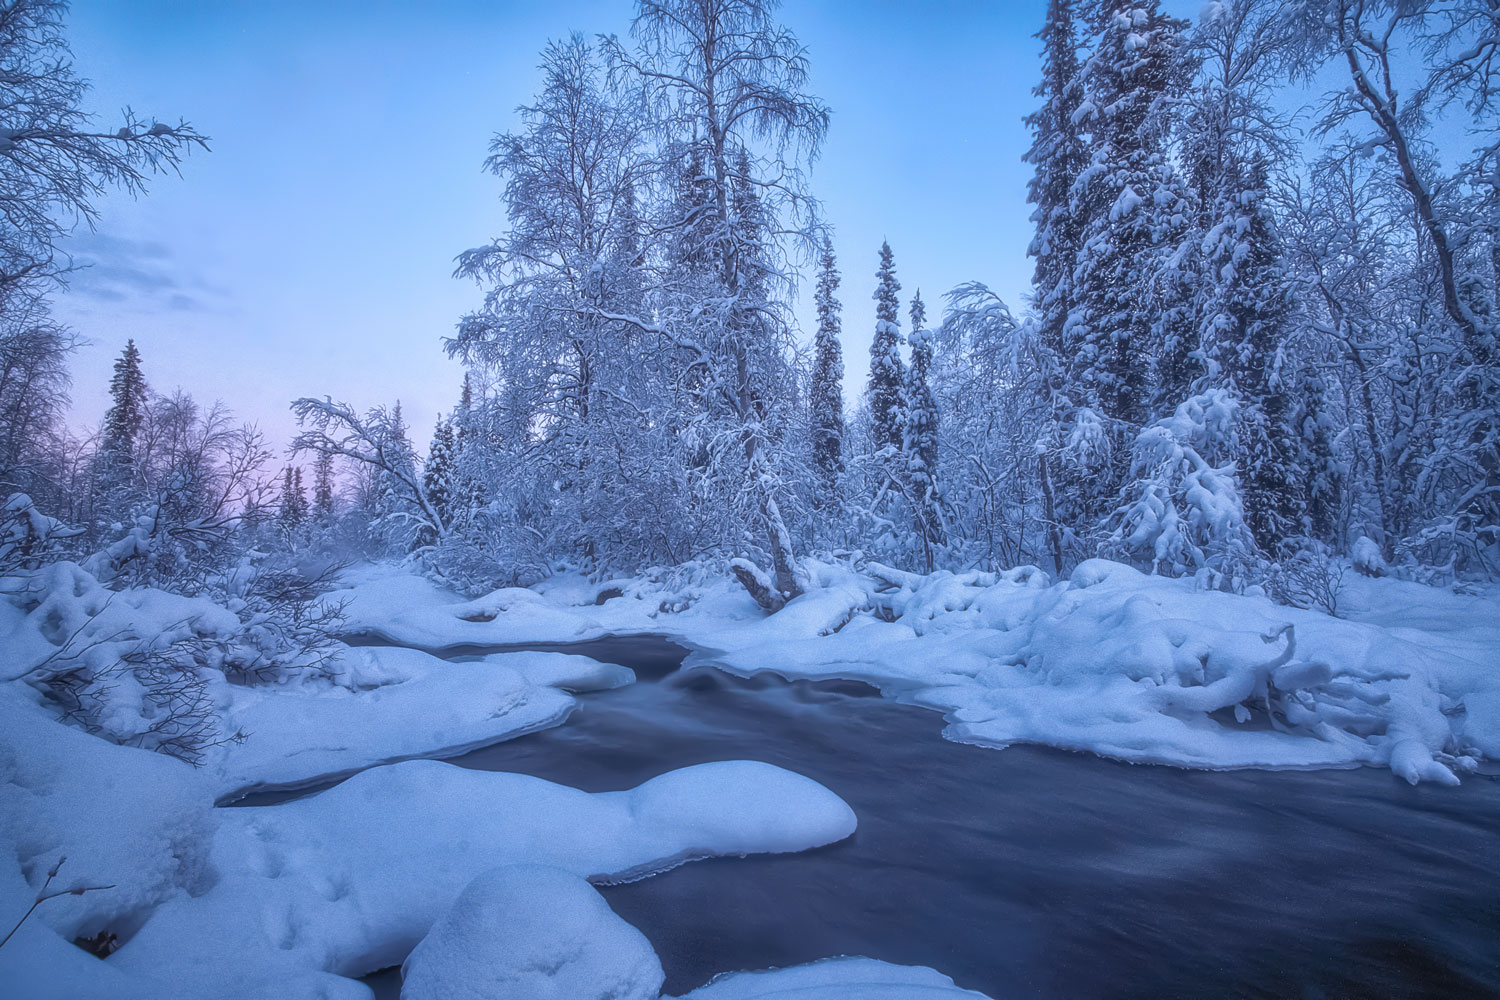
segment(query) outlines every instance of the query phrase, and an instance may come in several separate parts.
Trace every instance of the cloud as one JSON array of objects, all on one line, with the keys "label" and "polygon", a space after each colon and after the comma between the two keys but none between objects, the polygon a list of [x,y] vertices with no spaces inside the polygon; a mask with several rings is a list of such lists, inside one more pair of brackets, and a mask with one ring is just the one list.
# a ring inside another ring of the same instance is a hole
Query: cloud
[{"label": "cloud", "polygon": [[204,312],[224,304],[229,293],[211,284],[163,244],[95,233],[85,233],[74,239],[70,247],[75,267],[68,277],[68,296],[116,305],[132,306],[147,311],[162,309],[180,312]]}]

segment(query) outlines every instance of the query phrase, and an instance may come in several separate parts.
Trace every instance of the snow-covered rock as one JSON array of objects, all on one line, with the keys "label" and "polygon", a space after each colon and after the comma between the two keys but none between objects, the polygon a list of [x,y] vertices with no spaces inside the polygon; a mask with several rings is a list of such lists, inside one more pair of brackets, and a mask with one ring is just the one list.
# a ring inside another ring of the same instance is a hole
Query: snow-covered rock
[{"label": "snow-covered rock", "polygon": [[657,1000],[664,977],[660,962],[644,935],[616,915],[588,881],[561,869],[537,865],[515,865],[490,870],[473,879],[407,958],[403,971],[402,1000]]}]

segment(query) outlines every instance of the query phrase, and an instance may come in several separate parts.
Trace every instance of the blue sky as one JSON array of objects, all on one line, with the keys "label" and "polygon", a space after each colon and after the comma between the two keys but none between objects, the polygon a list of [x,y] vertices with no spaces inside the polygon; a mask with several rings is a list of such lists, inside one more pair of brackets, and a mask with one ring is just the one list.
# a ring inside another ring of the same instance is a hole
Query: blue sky
[{"label": "blue sky", "polygon": [[[286,405],[295,395],[328,395],[362,406],[401,399],[421,448],[435,414],[452,406],[462,374],[438,343],[482,296],[476,286],[450,278],[454,255],[501,232],[500,182],[480,170],[490,134],[513,127],[513,109],[537,89],[537,54],[548,39],[576,31],[626,33],[629,0],[538,3],[147,0],[74,0],[69,28],[78,69],[95,83],[90,102],[108,125],[123,105],[172,121],[182,116],[213,138],[211,154],[193,153],[180,178],[161,178],[145,199],[107,198],[98,232],[77,237],[76,257],[94,262],[58,300],[59,313],[90,341],[76,363],[75,417],[84,426],[104,413],[109,366],[129,336],[137,339],[154,389],[184,386],[206,401],[218,398],[284,443],[294,429]],[[934,320],[944,291],[965,280],[985,280],[1017,308],[1029,276],[1024,113],[1032,107],[1043,0],[1023,2],[792,2],[781,13],[811,52],[813,90],[834,108],[832,130],[812,182],[834,227],[844,284],[845,349],[850,387],[862,385],[873,321],[873,276],[880,241],[891,240],[906,300],[920,286]]]}]

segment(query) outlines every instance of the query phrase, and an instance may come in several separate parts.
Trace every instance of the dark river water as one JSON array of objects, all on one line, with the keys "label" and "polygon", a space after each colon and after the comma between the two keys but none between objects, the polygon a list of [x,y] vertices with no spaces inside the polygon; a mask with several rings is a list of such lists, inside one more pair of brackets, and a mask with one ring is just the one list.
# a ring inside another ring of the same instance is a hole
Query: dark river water
[{"label": "dark river water", "polygon": [[[811,776],[844,798],[859,816],[859,830],[850,841],[800,854],[703,861],[643,881],[602,889],[612,908],[651,939],[666,970],[668,993],[686,992],[721,971],[785,966],[843,953],[932,967],[991,997],[1290,997],[1295,998],[1500,997],[1500,780],[1470,776],[1461,787],[1410,786],[1382,770],[1214,773],[1132,765],[1030,746],[999,751],[945,742],[939,714],[881,699],[864,685],[736,678],[707,667],[675,671],[684,651],[657,638],[604,639],[574,650],[636,668],[640,683],[584,698],[567,724],[455,758],[464,767],[526,773],[592,791],[625,789],[670,769],[722,759],[758,759]],[[396,996],[400,977],[391,971],[367,979],[382,996]]]}]

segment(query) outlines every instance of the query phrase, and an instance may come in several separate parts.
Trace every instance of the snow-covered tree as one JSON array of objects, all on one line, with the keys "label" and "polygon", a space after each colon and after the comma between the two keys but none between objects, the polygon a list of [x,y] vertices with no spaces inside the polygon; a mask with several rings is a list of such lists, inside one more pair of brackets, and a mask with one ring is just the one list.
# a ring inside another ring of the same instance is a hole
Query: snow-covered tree
[{"label": "snow-covered tree", "polygon": [[453,523],[453,508],[456,498],[455,474],[456,444],[452,421],[441,417],[437,422],[422,471],[424,487],[433,509],[447,526]]},{"label": "snow-covered tree", "polygon": [[792,342],[787,306],[794,278],[788,263],[786,238],[815,247],[814,203],[803,186],[803,170],[816,156],[829,122],[828,110],[805,90],[808,64],[803,46],[773,17],[776,5],[765,0],[640,0],[633,26],[634,50],[611,38],[608,45],[616,76],[633,82],[670,137],[660,163],[678,177],[684,163],[702,168],[669,207],[664,223],[688,258],[702,263],[653,282],[654,317],[638,316],[637,327],[688,366],[694,412],[687,426],[687,441],[700,444],[701,483],[739,522],[735,533],[771,561],[770,573],[758,572],[742,558],[734,570],[762,606],[773,611],[803,588],[782,503],[791,500],[781,444],[793,382],[789,359]]},{"label": "snow-covered tree", "polygon": [[1192,51],[1201,71],[1182,124],[1182,154],[1196,199],[1201,267],[1194,303],[1198,334],[1207,371],[1200,383],[1227,389],[1239,404],[1237,464],[1248,523],[1262,551],[1273,552],[1289,536],[1302,535],[1305,475],[1301,442],[1293,424],[1288,348],[1295,306],[1294,285],[1286,265],[1271,201],[1269,162],[1291,156],[1287,122],[1273,109],[1267,83],[1281,69],[1282,49],[1273,10],[1257,0],[1234,0],[1209,7],[1192,39]]},{"label": "snow-covered tree", "polygon": [[407,434],[399,403],[391,408],[377,407],[362,416],[347,405],[324,398],[299,398],[291,404],[301,430],[292,443],[293,452],[307,452],[343,457],[368,473],[367,513],[395,547],[406,549],[423,531],[440,540],[446,535],[446,527],[426,493],[413,448]]},{"label": "snow-covered tree", "polygon": [[910,309],[910,331],[911,362],[905,373],[902,400],[903,433],[902,452],[904,461],[903,481],[913,509],[915,529],[920,540],[925,564],[930,573],[933,563],[933,547],[943,542],[942,502],[938,483],[939,409],[931,385],[934,336],[925,326],[925,309],[919,290],[913,297]]},{"label": "snow-covered tree", "polygon": [[901,398],[904,379],[904,367],[900,351],[902,340],[900,325],[898,292],[900,288],[889,242],[883,242],[880,252],[880,262],[876,273],[877,283],[873,297],[876,303],[876,324],[870,350],[870,362],[866,392],[866,404],[870,410],[876,450],[898,452],[901,446],[902,430]]},{"label": "snow-covered tree", "polygon": [[8,303],[0,301],[0,482],[7,488],[20,489],[54,515],[71,507],[78,499],[68,497],[65,420],[71,382],[68,364],[77,342],[75,336],[49,318],[43,305],[17,297]]},{"label": "snow-covered tree", "polygon": [[1235,451],[1236,402],[1224,390],[1212,390],[1183,402],[1171,417],[1158,420],[1140,432],[1134,444],[1129,481],[1113,516],[1106,549],[1154,573],[1173,576],[1196,576],[1202,584],[1218,589],[1238,589],[1248,581],[1247,570],[1255,559],[1254,542],[1245,523],[1243,506],[1233,464],[1214,464]]},{"label": "snow-covered tree", "polygon": [[95,200],[113,187],[135,196],[144,193],[151,174],[177,170],[183,156],[196,146],[206,149],[206,138],[185,122],[175,124],[139,118],[127,109],[119,126],[102,127],[84,107],[88,83],[76,74],[64,30],[65,0],[7,0],[0,8],[0,79],[6,116],[0,131],[0,273],[0,299],[13,305],[20,298],[36,299],[54,287],[73,266],[61,243],[79,222],[91,225],[99,218]]},{"label": "snow-covered tree", "polygon": [[337,502],[334,487],[333,454],[321,452],[316,455],[314,466],[314,487],[313,510],[320,518],[329,519],[336,513]]},{"label": "snow-covered tree", "polygon": [[[1065,354],[1073,363],[1068,382],[1080,405],[1088,405],[1103,416],[1115,445],[1125,445],[1156,408],[1181,395],[1192,350],[1189,315],[1179,306],[1178,239],[1190,217],[1186,190],[1167,155],[1167,121],[1161,112],[1180,84],[1179,61],[1183,23],[1162,13],[1154,0],[1111,0],[1096,9],[1098,38],[1084,69],[1085,95],[1077,117],[1090,136],[1091,160],[1074,185],[1070,211],[1086,224],[1073,284],[1074,298],[1065,333]],[[1099,485],[1112,493],[1124,471],[1118,462]]]},{"label": "snow-covered tree", "polygon": [[148,390],[141,364],[141,355],[131,338],[115,363],[109,387],[111,405],[104,418],[99,451],[100,468],[99,477],[102,485],[107,490],[129,485],[135,460],[137,443],[146,419],[148,400]]},{"label": "snow-covered tree", "polygon": [[1072,186],[1069,212],[1084,225],[1064,335],[1065,390],[1072,408],[1062,430],[1073,473],[1068,482],[1075,531],[1087,538],[1125,480],[1131,440],[1153,414],[1180,398],[1193,345],[1189,341],[1190,316],[1182,307],[1180,235],[1188,219],[1184,190],[1167,154],[1167,120],[1163,112],[1178,83],[1181,22],[1162,14],[1154,0],[1112,0],[1095,9],[1096,42],[1084,68],[1084,98],[1075,118],[1089,136],[1090,161]]},{"label": "snow-covered tree", "polygon": [[1316,369],[1308,367],[1298,384],[1291,421],[1295,434],[1292,444],[1302,459],[1299,472],[1304,477],[1299,489],[1303,502],[1304,533],[1324,543],[1336,540],[1345,482],[1345,473],[1334,446],[1337,429],[1324,378]]},{"label": "snow-covered tree", "polygon": [[284,469],[278,506],[278,518],[284,530],[294,531],[300,528],[308,521],[309,509],[303,486],[300,466],[288,466]]},{"label": "snow-covered tree", "polygon": [[820,250],[818,276],[814,299],[818,319],[809,392],[813,461],[815,472],[813,504],[821,510],[836,515],[842,513],[837,492],[844,469],[843,451],[845,427],[842,385],[844,370],[841,341],[841,305],[836,295],[840,280],[831,239],[825,235]]},{"label": "snow-covered tree", "polygon": [[1028,200],[1034,207],[1030,218],[1036,230],[1027,251],[1035,260],[1032,290],[1041,376],[1039,387],[1045,402],[1045,418],[1038,432],[1038,480],[1054,569],[1061,573],[1064,563],[1064,527],[1081,517],[1060,452],[1074,399],[1065,377],[1066,326],[1075,301],[1073,281],[1082,246],[1085,222],[1072,198],[1090,158],[1079,120],[1083,97],[1082,65],[1072,0],[1049,0],[1043,26],[1037,35],[1042,41],[1043,76],[1033,93],[1043,104],[1025,118],[1034,138],[1024,158],[1036,171],[1028,184]]}]

